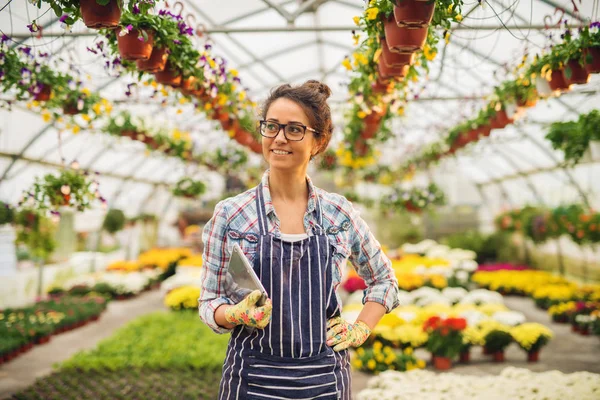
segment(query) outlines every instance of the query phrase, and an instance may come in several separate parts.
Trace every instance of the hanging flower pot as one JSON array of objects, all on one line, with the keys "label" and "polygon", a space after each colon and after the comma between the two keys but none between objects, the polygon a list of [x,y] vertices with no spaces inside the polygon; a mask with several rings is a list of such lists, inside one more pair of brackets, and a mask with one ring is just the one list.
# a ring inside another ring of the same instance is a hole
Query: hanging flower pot
[{"label": "hanging flower pot", "polygon": [[384,79],[395,78],[400,78],[405,77],[407,73],[410,65],[406,65],[399,67],[390,67],[386,66],[384,62],[380,59],[378,64],[378,68],[379,76]]},{"label": "hanging flower pot", "polygon": [[556,70],[553,70],[551,74],[551,80],[549,81],[549,85],[552,91],[565,91],[569,89],[569,86],[564,77],[563,71],[560,69]]},{"label": "hanging flower pot", "polygon": [[563,70],[565,81],[568,85],[575,84],[584,84],[588,83],[590,79],[590,75],[588,71],[584,67],[580,65],[578,60],[570,60],[567,65]]},{"label": "hanging flower pot", "polygon": [[505,109],[501,109],[501,110],[496,112],[495,116],[490,120],[490,125],[491,129],[501,129],[505,127],[509,124],[513,122],[514,121],[510,118],[509,118]]},{"label": "hanging flower pot", "polygon": [[167,47],[161,48],[153,48],[150,57],[146,60],[141,59],[136,61],[137,68],[141,71],[153,73],[163,71],[165,67],[168,58]]},{"label": "hanging flower pot", "polygon": [[527,355],[527,362],[538,362],[539,360],[539,351],[529,351]]},{"label": "hanging flower pot", "polygon": [[[239,128],[235,130],[235,133],[233,137],[235,141],[244,146],[246,146],[251,145],[254,140],[251,134],[245,130],[238,127]],[[262,144],[261,147],[262,149]]]},{"label": "hanging flower pot", "polygon": [[434,365],[435,369],[440,370],[447,370],[451,368],[452,364],[452,363],[451,359],[447,357],[435,356],[434,361]]},{"label": "hanging flower pot", "polygon": [[389,50],[396,53],[412,53],[422,49],[426,41],[428,28],[427,27],[419,28],[404,28],[398,27],[394,18],[391,15],[390,18],[384,20],[384,25],[386,40]]},{"label": "hanging flower pot", "polygon": [[181,92],[187,95],[194,96],[200,96],[204,92],[204,88],[200,87],[200,83],[196,77],[192,76],[182,80],[181,89],[180,87]]},{"label": "hanging flower pot", "polygon": [[585,67],[586,71],[590,73],[590,74],[595,73],[600,73],[600,47],[591,47],[583,50],[584,62]]},{"label": "hanging flower pot", "polygon": [[403,54],[391,52],[385,39],[386,38],[381,38],[380,42],[382,51],[380,57],[380,61],[383,60],[387,67],[401,67],[405,65],[409,65],[413,63],[415,57],[415,53],[405,53]]},{"label": "hanging flower pot", "polygon": [[381,80],[381,77],[378,77],[376,83],[372,85],[373,94],[374,93],[379,94],[383,94],[387,93],[388,88],[389,84],[390,81]]},{"label": "hanging flower pot", "polygon": [[538,75],[535,79],[536,89],[538,93],[541,97],[546,97],[551,96],[553,91],[552,90],[548,81],[545,79],[539,76]]},{"label": "hanging flower pot", "polygon": [[399,0],[394,2],[394,17],[396,22],[399,27],[418,28],[425,27],[429,25],[432,19],[435,6],[435,2],[433,1],[405,0]]},{"label": "hanging flower pot", "polygon": [[42,102],[43,101],[48,101],[50,98],[52,91],[52,87],[49,85],[45,84],[41,84],[39,90],[39,92],[34,95],[34,100]]},{"label": "hanging flower pot", "polygon": [[137,29],[132,29],[127,33],[125,33],[126,29],[120,28],[117,31],[117,42],[120,55],[125,60],[133,61],[136,60],[147,60],[150,58],[153,48],[154,31],[150,30],[145,30],[146,37]]},{"label": "hanging flower pot", "polygon": [[261,154],[262,152],[262,143],[257,141],[253,140],[248,146],[254,153]]},{"label": "hanging flower pot", "polygon": [[368,153],[369,149],[368,145],[366,141],[367,140],[362,137],[358,137],[355,142],[354,145],[354,152],[357,156],[361,157],[366,155]]},{"label": "hanging flower pot", "polygon": [[96,0],[80,0],[79,4],[83,21],[87,27],[92,29],[111,28],[117,27],[121,16],[121,8],[122,4],[120,0],[109,0],[108,4],[104,5],[98,4]]},{"label": "hanging flower pot", "polygon": [[361,132],[361,136],[365,139],[369,139],[374,137],[378,131],[380,126],[381,116],[375,112],[370,113],[372,114],[367,115],[364,119],[364,127]]},{"label": "hanging flower pot", "polygon": [[164,85],[168,85],[174,87],[180,87],[182,79],[181,72],[174,67],[167,63],[164,70],[154,73],[155,79],[158,83],[160,83]]},{"label": "hanging flower pot", "polygon": [[79,114],[79,111],[77,107],[77,103],[69,102],[71,103],[65,103],[63,107],[63,113],[66,115],[74,115]]}]

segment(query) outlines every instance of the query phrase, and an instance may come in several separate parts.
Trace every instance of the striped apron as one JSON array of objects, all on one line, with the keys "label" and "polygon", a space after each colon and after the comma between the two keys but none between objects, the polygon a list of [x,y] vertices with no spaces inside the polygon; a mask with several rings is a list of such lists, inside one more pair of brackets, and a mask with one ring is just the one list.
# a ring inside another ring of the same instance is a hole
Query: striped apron
[{"label": "striped apron", "polygon": [[231,334],[222,373],[218,399],[296,399],[351,400],[349,356],[347,350],[335,352],[326,343],[326,320],[340,314],[340,308],[333,288],[332,259],[334,248],[330,243],[323,229],[321,206],[317,196],[316,210],[319,224],[313,236],[297,242],[286,242],[269,234],[261,183],[257,188],[256,202],[260,232],[258,255],[255,259],[254,268],[273,303],[272,320],[265,329],[256,329],[241,325],[236,327]]}]

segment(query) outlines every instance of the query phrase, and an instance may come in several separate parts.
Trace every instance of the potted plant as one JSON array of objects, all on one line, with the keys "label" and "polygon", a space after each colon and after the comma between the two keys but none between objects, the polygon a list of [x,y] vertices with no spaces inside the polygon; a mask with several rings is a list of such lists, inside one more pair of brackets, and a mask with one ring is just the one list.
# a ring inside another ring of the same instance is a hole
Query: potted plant
[{"label": "potted plant", "polygon": [[110,209],[107,213],[104,220],[103,225],[103,229],[107,231],[108,233],[113,234],[123,229],[125,225],[125,219],[126,221],[125,215],[122,210],[116,209]]},{"label": "potted plant", "polygon": [[521,348],[527,352],[528,356],[528,362],[537,362],[539,359],[539,352],[543,346],[545,346],[553,336],[552,331],[543,325],[538,323],[524,323],[522,324],[511,328],[510,333],[514,340]]},{"label": "potted plant", "polygon": [[155,33],[160,29],[160,17],[152,14],[139,11],[126,12],[122,15],[119,26],[116,30],[118,48],[122,59],[130,61],[141,60],[148,60],[152,54]]},{"label": "potted plant", "polygon": [[436,3],[434,0],[391,0],[394,4],[394,17],[396,22],[399,27],[414,28],[420,28],[428,26],[432,19],[434,10]]},{"label": "potted plant", "polygon": [[34,257],[40,260],[45,261],[49,258],[56,246],[54,238],[54,234],[56,227],[51,221],[37,210],[27,207],[21,207],[15,215],[16,244],[26,246]]},{"label": "potted plant", "polygon": [[466,327],[466,320],[462,318],[451,318],[443,319],[437,316],[432,316],[423,324],[423,330],[429,334],[426,347],[432,354],[434,358],[434,365],[436,369],[443,370],[448,370],[451,366],[451,360],[459,354],[463,346],[462,332]]},{"label": "potted plant", "polygon": [[48,174],[41,178],[36,179],[31,189],[24,193],[24,199],[21,203],[33,206],[36,210],[49,210],[59,216],[58,208],[66,206],[76,208],[79,212],[89,208],[98,196],[102,202],[106,202],[98,193],[98,187],[97,183],[88,178],[87,174],[80,170],[65,168],[58,175]]},{"label": "potted plant", "polygon": [[600,73],[600,22],[594,22],[587,26],[581,29],[578,40],[583,50],[582,54],[585,68],[590,74],[595,73]]},{"label": "potted plant", "polygon": [[121,15],[121,9],[123,5],[122,0],[39,0],[34,3],[39,9],[45,3],[50,5],[57,17],[61,18],[61,22],[71,26],[78,20],[82,19],[86,26],[92,29],[109,28],[113,28],[117,26]]},{"label": "potted plant", "polygon": [[497,328],[493,329],[484,336],[484,349],[485,353],[493,355],[494,361],[497,362],[504,362],[504,353],[506,348],[513,340],[511,335],[508,330]]},{"label": "potted plant", "polygon": [[186,177],[179,180],[176,185],[172,191],[173,195],[178,196],[189,198],[195,198],[199,196],[204,193],[206,189],[206,185],[201,181],[197,181],[188,177]]}]

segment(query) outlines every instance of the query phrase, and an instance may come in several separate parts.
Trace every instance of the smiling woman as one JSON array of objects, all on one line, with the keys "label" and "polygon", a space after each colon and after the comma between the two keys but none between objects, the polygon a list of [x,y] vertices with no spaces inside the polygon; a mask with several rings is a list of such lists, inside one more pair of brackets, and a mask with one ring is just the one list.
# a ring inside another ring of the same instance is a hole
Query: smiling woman
[{"label": "smiling woman", "polygon": [[[231,333],[220,389],[220,399],[256,398],[292,398],[351,399],[351,385],[348,347],[360,347],[383,315],[397,306],[397,282],[388,259],[366,225],[346,198],[316,188],[306,174],[310,159],[326,149],[332,134],[333,126],[327,100],[331,93],[327,86],[317,81],[309,81],[299,86],[282,85],[273,90],[264,104],[259,129],[262,136],[263,155],[269,166],[259,186],[217,204],[213,218],[206,225],[203,235],[205,250],[203,257],[202,286],[199,307],[201,319],[217,333]],[[354,323],[340,317],[341,300],[336,290],[340,284],[344,267],[348,257],[366,283],[364,307]],[[237,286],[228,272],[229,257],[235,243],[243,249],[270,298],[262,305],[256,304],[261,294]]]}]

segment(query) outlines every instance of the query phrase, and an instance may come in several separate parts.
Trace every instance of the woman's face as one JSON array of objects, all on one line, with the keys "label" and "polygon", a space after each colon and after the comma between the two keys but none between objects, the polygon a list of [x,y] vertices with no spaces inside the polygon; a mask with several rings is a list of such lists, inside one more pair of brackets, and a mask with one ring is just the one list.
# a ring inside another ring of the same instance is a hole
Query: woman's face
[{"label": "woman's face", "polygon": [[[263,155],[272,169],[294,170],[301,168],[306,168],[310,159],[311,155],[316,154],[318,147],[318,143],[314,136],[313,132],[307,129],[303,139],[300,141],[291,141],[286,139],[284,135],[284,129],[280,129],[276,137],[272,138],[262,136],[262,141]],[[272,103],[269,108],[266,115],[265,120],[276,122],[280,124],[299,124],[315,129],[311,125],[307,116],[301,106],[292,100],[285,98],[279,98]]]}]

